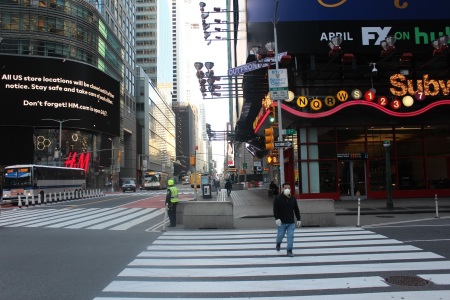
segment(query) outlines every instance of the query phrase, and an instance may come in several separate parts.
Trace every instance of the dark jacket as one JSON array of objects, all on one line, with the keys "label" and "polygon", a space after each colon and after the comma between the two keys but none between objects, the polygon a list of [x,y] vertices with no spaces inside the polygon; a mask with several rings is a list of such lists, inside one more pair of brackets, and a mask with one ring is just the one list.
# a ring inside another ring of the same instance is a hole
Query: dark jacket
[{"label": "dark jacket", "polygon": [[271,182],[270,187],[269,185],[270,191],[271,191],[273,196],[277,196],[278,194],[278,186],[273,182]]},{"label": "dark jacket", "polygon": [[231,190],[232,189],[232,185],[231,181],[227,180],[225,184],[225,189],[230,189]]},{"label": "dark jacket", "polygon": [[292,196],[289,198],[282,193],[276,197],[273,203],[273,210],[275,219],[280,219],[282,223],[286,224],[295,223],[294,213],[297,221],[300,221],[300,213],[296,198]]}]

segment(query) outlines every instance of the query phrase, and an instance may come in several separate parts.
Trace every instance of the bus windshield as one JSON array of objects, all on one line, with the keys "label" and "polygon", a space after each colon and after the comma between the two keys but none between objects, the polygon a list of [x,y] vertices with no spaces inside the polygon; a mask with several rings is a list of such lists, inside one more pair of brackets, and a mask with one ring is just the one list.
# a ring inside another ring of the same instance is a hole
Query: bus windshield
[{"label": "bus windshield", "polygon": [[31,184],[31,173],[29,169],[29,168],[17,168],[13,169],[7,169],[4,178],[3,183],[3,187],[7,188],[8,187],[23,187]]},{"label": "bus windshield", "polygon": [[155,175],[151,175],[149,176],[145,176],[145,181],[148,182],[159,182],[159,176]]}]

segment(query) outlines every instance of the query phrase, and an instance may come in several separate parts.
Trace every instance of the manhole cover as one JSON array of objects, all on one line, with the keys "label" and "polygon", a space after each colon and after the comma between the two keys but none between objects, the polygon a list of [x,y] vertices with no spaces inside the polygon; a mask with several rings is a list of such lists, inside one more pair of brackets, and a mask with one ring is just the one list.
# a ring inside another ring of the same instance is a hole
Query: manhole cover
[{"label": "manhole cover", "polygon": [[412,276],[392,276],[385,279],[386,282],[394,285],[407,286],[424,286],[430,283],[426,280],[418,277]]}]

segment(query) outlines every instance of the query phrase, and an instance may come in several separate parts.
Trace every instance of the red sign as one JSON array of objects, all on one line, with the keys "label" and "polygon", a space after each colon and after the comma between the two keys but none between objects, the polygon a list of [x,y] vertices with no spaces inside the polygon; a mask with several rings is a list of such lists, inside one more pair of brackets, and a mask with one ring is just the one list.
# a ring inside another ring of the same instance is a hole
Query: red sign
[{"label": "red sign", "polygon": [[77,157],[77,152],[70,152],[67,159],[65,161],[65,166],[71,168],[82,168],[84,169],[86,173],[88,173],[89,167],[90,153],[82,153]]}]

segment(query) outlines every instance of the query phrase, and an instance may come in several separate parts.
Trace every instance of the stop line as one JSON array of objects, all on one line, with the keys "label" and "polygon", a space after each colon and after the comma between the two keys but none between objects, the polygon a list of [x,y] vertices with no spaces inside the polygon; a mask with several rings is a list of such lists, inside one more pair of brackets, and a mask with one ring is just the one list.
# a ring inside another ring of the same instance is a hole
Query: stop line
[{"label": "stop line", "polygon": [[[364,229],[350,228],[303,228],[295,231],[294,258],[287,257],[285,248],[280,252],[275,251],[275,238],[276,234],[274,230],[260,230],[176,231],[164,233],[135,258],[102,292],[95,300],[162,299],[268,299],[289,300],[293,299],[308,300],[328,299],[332,300],[353,299],[377,300],[398,299],[449,299],[450,291],[450,284],[447,280],[450,275],[450,261],[441,256]],[[405,274],[422,278],[440,286],[439,290],[413,291],[408,287],[391,286],[384,276]]]}]

